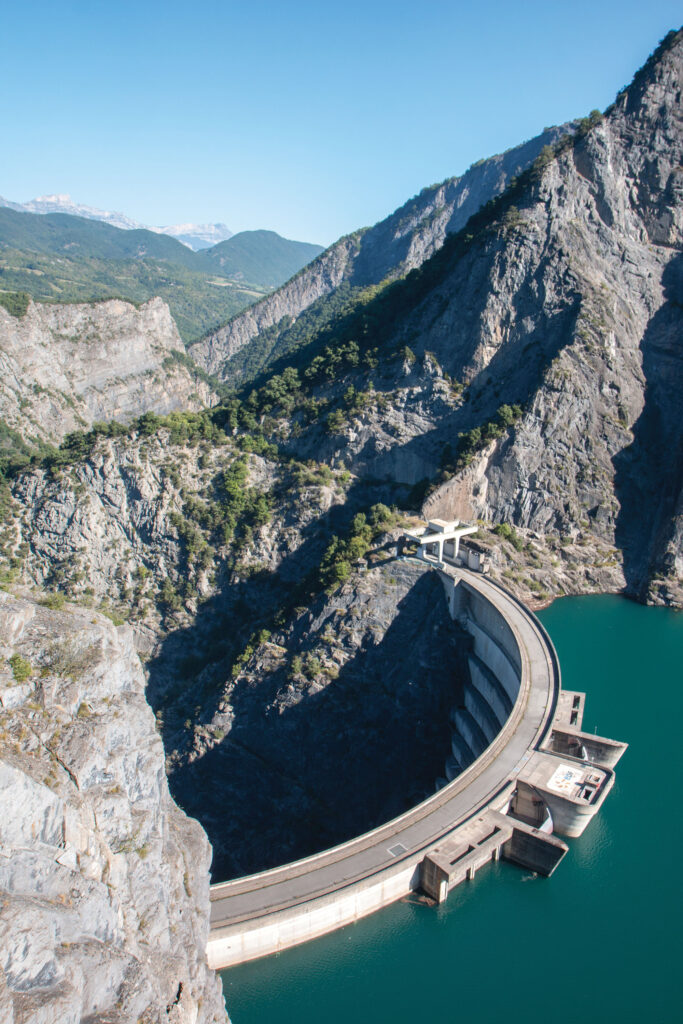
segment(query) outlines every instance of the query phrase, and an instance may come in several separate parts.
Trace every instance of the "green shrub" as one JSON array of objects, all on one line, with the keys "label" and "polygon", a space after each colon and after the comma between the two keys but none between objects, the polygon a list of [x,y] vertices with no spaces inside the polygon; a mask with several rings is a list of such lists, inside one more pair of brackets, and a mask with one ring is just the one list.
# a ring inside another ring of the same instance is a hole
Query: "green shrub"
[{"label": "green shrub", "polygon": [[341,409],[336,409],[329,413],[326,423],[326,428],[329,433],[338,433],[343,429],[347,422],[347,418]]},{"label": "green shrub", "polygon": [[31,676],[33,672],[33,668],[30,662],[19,654],[15,652],[9,659],[9,664],[12,670],[14,680],[18,683],[22,683]]},{"label": "green shrub", "polygon": [[349,535],[345,540],[335,535],[326,550],[320,565],[318,576],[318,582],[328,593],[332,593],[340,583],[345,582],[351,575],[352,565],[365,557],[374,538],[383,532],[394,519],[394,515],[387,506],[380,503],[371,507],[368,514],[358,512],[352,520]]},{"label": "green shrub", "polygon": [[320,659],[316,656],[309,654],[306,659],[304,670],[305,677],[312,681],[320,675],[322,667]]},{"label": "green shrub", "polygon": [[10,314],[16,318],[23,318],[27,311],[30,300],[30,296],[25,292],[6,292],[0,291],[0,306],[3,306]]},{"label": "green shrub", "polygon": [[[511,405],[505,404],[500,406],[494,418],[458,436],[458,450],[455,462],[451,465],[443,465],[443,469],[448,473],[454,473],[468,465],[472,460],[477,452],[495,439],[504,435],[522,415],[523,411],[522,407],[517,404]],[[442,465],[444,455],[442,450]]]},{"label": "green shrub", "polygon": [[371,507],[368,518],[370,524],[375,532],[392,524],[395,518],[394,514],[389,507],[382,503],[377,503]]},{"label": "green shrub", "polygon": [[159,596],[160,601],[168,610],[175,611],[179,610],[183,604],[180,596],[176,590],[170,579],[166,578],[162,586]]},{"label": "green shrub", "polygon": [[524,546],[524,542],[521,537],[517,534],[514,528],[507,523],[499,523],[493,530],[494,533],[510,543],[517,551],[521,551]]}]

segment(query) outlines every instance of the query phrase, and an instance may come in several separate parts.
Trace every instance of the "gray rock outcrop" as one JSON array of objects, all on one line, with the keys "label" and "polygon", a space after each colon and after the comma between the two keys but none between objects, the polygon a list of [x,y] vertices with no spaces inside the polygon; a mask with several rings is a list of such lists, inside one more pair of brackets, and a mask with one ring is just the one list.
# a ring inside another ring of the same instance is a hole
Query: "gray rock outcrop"
[{"label": "gray rock outcrop", "polygon": [[117,629],[104,617],[70,605],[57,612],[0,591],[0,1015],[4,1024],[78,1024],[83,1020],[127,1024],[131,1021],[215,1024],[226,1020],[219,980],[207,966],[209,846],[201,827],[182,813],[169,797],[161,742],[144,695],[144,676],[127,628]]},{"label": "gray rock outcrop", "polygon": [[[300,456],[312,451],[359,474],[414,483],[422,476],[433,478],[456,457],[462,433],[487,427],[502,405],[520,404],[524,414],[494,442],[477,445],[469,468],[449,476],[423,507],[427,515],[512,523],[538,536],[585,546],[585,561],[620,553],[612,584],[641,599],[680,604],[683,600],[681,503],[683,480],[683,233],[683,123],[682,118],[683,34],[673,34],[602,119],[598,118],[554,158],[549,158],[519,191],[464,237],[451,238],[414,278],[400,283],[392,301],[369,313],[370,345],[378,345],[379,366],[370,372],[375,388],[360,412],[346,413],[346,424],[331,433],[318,423],[292,437],[291,446]],[[339,408],[346,387],[367,388],[368,371],[319,386],[316,394]],[[417,358],[401,372],[394,355],[408,345]]]},{"label": "gray rock outcrop", "polygon": [[120,300],[72,305],[30,303],[25,316],[17,319],[0,306],[0,417],[9,427],[18,429],[28,441],[31,437],[57,444],[67,432],[89,428],[93,422],[111,420],[127,422],[148,411],[164,413],[179,409],[195,409],[211,403],[214,397],[209,387],[173,358],[173,353],[184,354],[184,346],[166,303],[156,297],[137,308]]}]

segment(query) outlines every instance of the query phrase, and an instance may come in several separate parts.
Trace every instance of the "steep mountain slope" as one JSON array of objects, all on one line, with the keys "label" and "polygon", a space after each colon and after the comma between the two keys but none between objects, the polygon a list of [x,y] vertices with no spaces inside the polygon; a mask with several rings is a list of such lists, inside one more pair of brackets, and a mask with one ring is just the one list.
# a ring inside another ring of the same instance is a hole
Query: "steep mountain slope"
[{"label": "steep mountain slope", "polygon": [[[629,593],[658,600],[681,600],[682,360],[682,259],[683,128],[681,120],[682,34],[672,33],[605,115],[592,115],[554,155],[545,151],[531,169],[420,268],[349,313],[310,344],[306,364],[302,352],[297,367],[307,401],[328,402],[327,423],[300,414],[288,436],[292,452],[343,463],[354,472],[409,482],[441,473],[444,482],[425,507],[428,512],[516,524],[536,534],[617,549],[623,556],[623,578]],[[267,409],[270,386],[255,403]],[[402,359],[405,379],[396,387]]]},{"label": "steep mountain slope", "polygon": [[288,353],[300,343],[299,335],[292,336],[292,324],[312,305],[314,314],[299,330],[315,330],[320,319],[326,321],[338,314],[338,304],[327,308],[323,299],[342,289],[341,302],[346,300],[346,291],[379,285],[384,279],[399,276],[418,266],[441,246],[447,234],[458,231],[480,207],[504,190],[508,182],[532,163],[542,149],[573,130],[571,124],[547,130],[537,137],[500,155],[478,162],[463,175],[426,188],[384,221],[339,240],[278,291],[193,346],[192,357],[209,372],[231,383],[245,374],[245,364],[232,358],[254,338],[260,341],[249,349],[248,376],[252,376],[279,356]]},{"label": "steep mountain slope", "polygon": [[58,443],[69,432],[90,428],[95,421],[115,420],[124,423],[146,412],[166,413],[178,409],[192,409],[208,404],[215,398],[209,386],[195,376],[182,361],[184,347],[166,304],[156,298],[138,308],[118,300],[90,305],[43,305],[30,302],[24,316],[13,316],[0,306],[0,421],[28,442]]},{"label": "steep mountain slope", "polygon": [[[515,575],[526,557],[526,575],[544,595],[595,589],[620,589],[649,600],[680,602],[681,370],[681,32],[669,36],[605,116],[592,116],[552,152],[548,150],[500,198],[477,214],[418,269],[361,302],[297,353],[298,364],[209,416],[213,424],[261,446],[276,440],[285,457],[314,458],[361,477],[407,485],[392,495],[405,500],[409,487],[429,488],[425,512],[481,518],[483,530],[501,523],[514,524],[538,551],[521,552],[497,535],[487,535],[500,557],[494,564],[528,598],[533,595]],[[24,542],[37,554],[31,506],[44,503],[46,482],[13,488],[25,511]],[[43,551],[43,568],[30,568],[40,579],[50,578],[50,551]],[[214,512],[201,524],[209,541]],[[194,490],[214,486],[197,480]],[[61,502],[59,487],[49,501]]]},{"label": "steep mountain slope", "polygon": [[[131,620],[139,646],[148,656],[149,696],[162,728],[174,791],[203,815],[227,870],[241,870],[277,856],[272,836],[283,834],[285,857],[333,841],[336,818],[351,830],[342,805],[374,758],[388,756],[382,718],[372,716],[382,683],[379,667],[398,663],[392,627],[421,580],[408,580],[395,556],[404,517],[386,506],[421,502],[424,513],[480,519],[479,543],[490,553],[493,573],[530,603],[568,592],[623,590],[639,599],[683,605],[681,552],[682,404],[683,32],[670,35],[605,115],[593,114],[553,148],[543,149],[530,167],[405,277],[381,286],[347,290],[317,332],[312,319],[303,343],[262,383],[213,409],[140,422],[124,437],[97,436],[16,477],[0,494],[6,518],[0,541],[3,578],[62,590],[79,601]],[[428,654],[417,647],[388,703],[414,717],[410,685]],[[379,804],[357,807],[364,826],[414,794],[384,787]],[[346,754],[345,783],[328,798],[335,776],[324,760],[328,747]],[[214,765],[233,773],[235,819],[225,814],[228,781],[211,788]],[[364,729],[354,750],[341,724],[358,704]],[[308,766],[326,785],[294,782]],[[265,844],[255,833],[266,821],[273,825]],[[362,702],[364,679],[372,679],[372,701]],[[428,696],[433,710],[443,695],[439,687]]]},{"label": "steep mountain slope", "polygon": [[207,270],[213,269],[232,279],[241,281],[264,288],[275,288],[295,274],[323,251],[322,246],[285,239],[274,232],[260,230],[241,232],[203,252],[200,259]]}]

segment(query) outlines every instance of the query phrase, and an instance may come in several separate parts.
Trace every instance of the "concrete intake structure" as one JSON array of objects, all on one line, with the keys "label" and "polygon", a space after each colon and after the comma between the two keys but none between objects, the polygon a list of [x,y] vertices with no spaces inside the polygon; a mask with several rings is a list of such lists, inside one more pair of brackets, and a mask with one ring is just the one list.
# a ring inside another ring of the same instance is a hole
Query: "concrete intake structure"
[{"label": "concrete intake structure", "polygon": [[344,926],[420,888],[440,903],[461,880],[472,878],[480,866],[501,856],[548,876],[567,852],[567,845],[551,833],[553,829],[570,836],[579,835],[602,804],[614,781],[613,768],[627,745],[581,732],[583,694],[562,692],[559,663],[551,641],[536,617],[506,590],[483,575],[441,562],[439,569],[453,618],[457,618],[471,636],[468,658],[470,678],[465,688],[464,706],[452,710],[452,751],[437,793],[400,817],[341,845],[287,865],[211,887],[211,928],[207,950],[210,966],[219,969],[282,950]]}]

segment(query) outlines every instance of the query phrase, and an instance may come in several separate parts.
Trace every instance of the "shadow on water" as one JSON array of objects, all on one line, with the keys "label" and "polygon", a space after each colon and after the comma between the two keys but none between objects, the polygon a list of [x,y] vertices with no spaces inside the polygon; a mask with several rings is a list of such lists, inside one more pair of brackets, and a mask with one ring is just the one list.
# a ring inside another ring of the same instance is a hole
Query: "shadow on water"
[{"label": "shadow on water", "polygon": [[616,543],[623,553],[627,591],[637,597],[645,597],[652,573],[668,570],[666,548],[672,537],[673,522],[683,483],[683,255],[679,254],[670,262],[663,275],[665,302],[651,319],[641,341],[642,367],[646,382],[644,408],[633,428],[633,442],[614,457],[615,491],[620,504],[616,527]]}]

